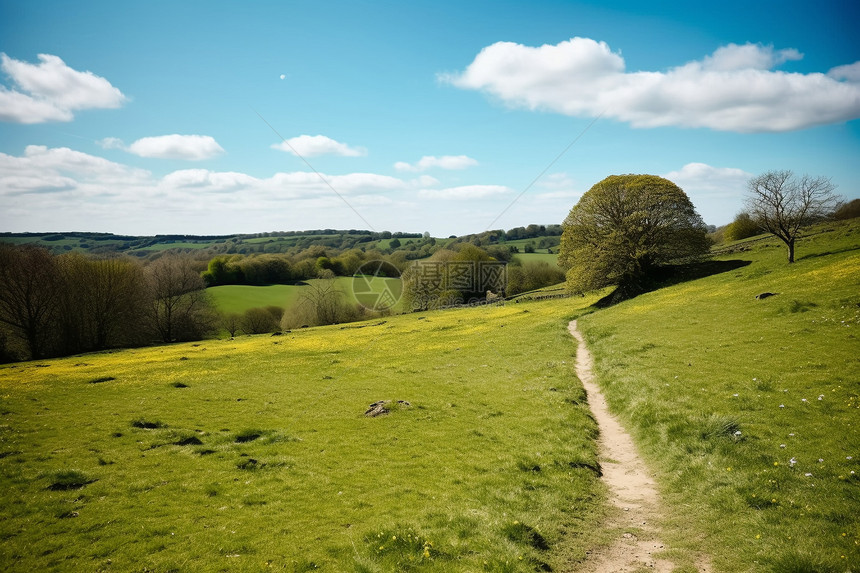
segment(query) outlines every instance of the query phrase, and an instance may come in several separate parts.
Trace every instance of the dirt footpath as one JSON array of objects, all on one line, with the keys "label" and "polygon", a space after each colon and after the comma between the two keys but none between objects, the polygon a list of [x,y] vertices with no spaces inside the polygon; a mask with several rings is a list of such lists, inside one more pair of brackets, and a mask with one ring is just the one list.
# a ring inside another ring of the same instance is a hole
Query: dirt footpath
[{"label": "dirt footpath", "polygon": [[[671,573],[675,567],[672,562],[657,556],[665,548],[661,540],[658,521],[661,515],[661,505],[654,481],[649,474],[630,436],[613,415],[609,413],[606,400],[594,380],[592,371],[593,361],[574,320],[569,323],[569,331],[577,341],[576,371],[587,392],[588,402],[599,427],[600,437],[598,441],[600,461],[604,480],[608,487],[610,501],[617,509],[612,512],[604,526],[613,532],[614,540],[609,546],[599,548],[589,553],[587,559],[577,571],[585,573],[629,573],[647,570],[662,573]],[[697,564],[701,573],[710,573],[710,567],[706,564]]]}]

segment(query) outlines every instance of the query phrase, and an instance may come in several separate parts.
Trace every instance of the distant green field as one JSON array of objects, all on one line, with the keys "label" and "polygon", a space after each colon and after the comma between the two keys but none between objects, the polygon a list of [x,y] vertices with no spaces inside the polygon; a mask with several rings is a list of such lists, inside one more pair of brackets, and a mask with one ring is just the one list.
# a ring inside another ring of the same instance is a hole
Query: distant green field
[{"label": "distant green field", "polygon": [[277,306],[282,308],[286,308],[295,302],[299,296],[302,287],[291,285],[252,286],[248,285],[224,285],[208,288],[207,292],[211,295],[218,310],[225,313],[242,313],[249,309],[257,307]]},{"label": "distant green field", "polygon": [[[307,286],[319,283],[321,279],[312,279],[298,285],[273,285],[265,286],[229,285],[210,287],[207,291],[213,297],[217,310],[226,313],[243,313],[249,309],[257,307],[278,306],[285,309],[296,303]],[[367,281],[350,277],[336,277],[337,288],[344,293],[346,300],[360,302],[371,308],[376,298],[373,294],[379,294],[388,286],[396,298],[400,292],[399,279],[370,278]],[[391,309],[397,313],[403,308],[399,303]]]}]

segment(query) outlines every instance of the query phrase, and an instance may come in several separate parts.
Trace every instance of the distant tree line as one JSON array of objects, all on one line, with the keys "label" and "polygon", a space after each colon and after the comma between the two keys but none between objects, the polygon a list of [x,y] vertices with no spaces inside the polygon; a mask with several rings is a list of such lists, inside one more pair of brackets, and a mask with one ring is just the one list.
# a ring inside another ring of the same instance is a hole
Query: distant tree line
[{"label": "distant tree line", "polygon": [[[196,257],[203,256],[209,258],[218,254],[285,254],[296,255],[309,248],[316,246],[337,250],[361,249],[374,250],[380,240],[390,240],[389,248],[379,250],[391,252],[398,250],[404,251],[409,260],[429,256],[437,242],[427,232],[421,233],[356,230],[317,229],[319,230],[271,232],[235,235],[187,235],[181,234],[146,236],[116,235],[108,233],[76,232],[50,233],[0,233],[0,242],[41,244],[57,254],[79,250],[99,254],[126,253],[142,259],[151,259],[159,256],[166,250]],[[508,231],[498,230],[460,237],[450,236],[460,242],[468,242],[481,246],[499,244],[514,240],[533,238],[545,242],[561,235],[560,225],[532,225],[517,227]]]},{"label": "distant tree line", "polygon": [[[207,270],[201,274],[206,286],[289,284],[319,277],[321,272],[328,271],[335,276],[353,276],[364,263],[371,261],[386,261],[402,273],[414,260],[428,258],[440,251],[457,251],[465,245],[478,246],[473,243],[456,241],[444,248],[429,236],[412,239],[404,239],[405,244],[394,246],[395,237],[391,239],[391,246],[387,249],[365,249],[353,248],[345,250],[329,248],[317,244],[292,254],[285,254],[218,255],[209,260]],[[509,248],[499,245],[489,245],[482,249],[492,260],[511,261],[512,253]]]},{"label": "distant tree line", "polygon": [[177,256],[164,256],[146,265],[135,259],[124,257],[101,258],[75,253],[56,255],[41,247],[0,245],[0,358],[4,361],[35,359],[151,343],[198,339],[214,332],[217,316],[206,294],[204,283],[191,261]]},{"label": "distant tree line", "polygon": [[[364,264],[373,261],[384,261],[401,274],[417,259],[495,261],[510,263],[508,296],[561,281],[559,268],[545,263],[521,263],[513,258],[513,249],[504,244],[507,237],[536,236],[540,245],[557,243],[555,234],[557,226],[530,225],[506,231],[496,231],[449,240],[446,247],[427,233],[378,233],[355,231],[351,238],[387,239],[389,243],[356,246],[346,249],[314,243],[304,247],[297,245],[285,253],[213,253],[208,249],[154,252],[145,257],[132,257],[101,249],[85,254],[72,250],[53,251],[41,246],[0,243],[0,361],[35,359],[153,343],[200,339],[222,329],[232,332],[257,332],[285,324],[315,325],[367,318],[367,314],[343,302],[343,295],[330,285],[307,295],[300,308],[284,317],[271,309],[255,309],[253,316],[223,317],[216,313],[206,293],[206,287],[233,284],[261,285],[294,283],[322,277],[354,276]],[[100,233],[60,233],[52,236],[32,235],[57,242],[72,238],[103,242],[141,239]],[[320,231],[306,232],[261,234],[265,236],[294,235],[318,241]],[[213,237],[168,235],[157,240],[189,241]]]}]

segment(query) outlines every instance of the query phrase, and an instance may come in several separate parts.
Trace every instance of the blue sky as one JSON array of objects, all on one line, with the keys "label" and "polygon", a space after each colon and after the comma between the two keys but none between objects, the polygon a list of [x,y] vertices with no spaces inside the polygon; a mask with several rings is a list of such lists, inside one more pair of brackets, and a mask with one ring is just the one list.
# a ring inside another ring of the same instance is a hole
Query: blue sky
[{"label": "blue sky", "polygon": [[0,1],[0,231],[94,231],[130,234],[221,234],[323,228],[429,231],[437,237],[538,223],[560,223],[584,191],[611,173],[652,173],[670,178],[686,191],[708,224],[726,224],[741,210],[746,179],[774,168],[832,177],[843,197],[860,198],[860,44],[855,29],[860,13],[857,2],[723,2],[718,4],[613,2],[90,2]]}]

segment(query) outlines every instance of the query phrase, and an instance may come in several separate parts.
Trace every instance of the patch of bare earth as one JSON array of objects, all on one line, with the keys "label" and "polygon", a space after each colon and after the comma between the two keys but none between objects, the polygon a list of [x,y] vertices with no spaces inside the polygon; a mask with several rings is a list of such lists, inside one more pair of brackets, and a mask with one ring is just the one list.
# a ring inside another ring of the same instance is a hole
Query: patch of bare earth
[{"label": "patch of bare earth", "polygon": [[[600,435],[598,443],[603,478],[609,489],[610,501],[615,507],[604,525],[615,537],[610,545],[589,551],[586,559],[577,570],[586,573],[629,573],[642,571],[673,572],[675,563],[659,556],[665,549],[660,537],[659,525],[662,509],[656,487],[630,436],[608,409],[606,401],[592,374],[593,359],[576,327],[576,321],[570,321],[568,329],[577,341],[576,372],[586,390],[590,407],[599,427]],[[705,563],[696,563],[701,572],[710,573],[710,567]]]}]

